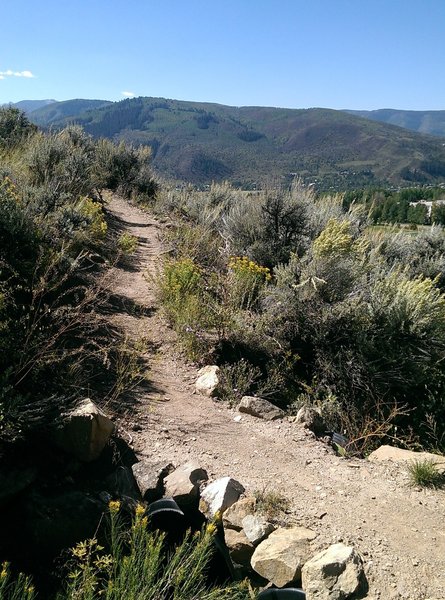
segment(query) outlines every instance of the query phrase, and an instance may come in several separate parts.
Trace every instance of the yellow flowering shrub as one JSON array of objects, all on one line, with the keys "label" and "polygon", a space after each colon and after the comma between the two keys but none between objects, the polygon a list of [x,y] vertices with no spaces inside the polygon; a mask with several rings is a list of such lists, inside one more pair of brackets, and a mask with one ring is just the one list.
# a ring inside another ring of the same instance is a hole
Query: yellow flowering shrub
[{"label": "yellow flowering shrub", "polygon": [[228,265],[228,292],[230,304],[235,308],[248,310],[254,308],[257,303],[260,291],[265,284],[271,280],[271,275],[270,270],[266,267],[259,265],[245,256],[235,256],[230,258]]}]

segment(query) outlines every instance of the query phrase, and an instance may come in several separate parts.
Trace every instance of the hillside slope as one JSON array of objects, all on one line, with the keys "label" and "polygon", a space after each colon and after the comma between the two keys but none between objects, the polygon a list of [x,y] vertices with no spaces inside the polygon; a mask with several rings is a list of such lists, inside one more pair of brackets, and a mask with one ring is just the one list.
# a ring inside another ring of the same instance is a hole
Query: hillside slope
[{"label": "hillside slope", "polygon": [[348,113],[371,120],[399,126],[421,133],[445,137],[445,110],[431,111],[414,111],[391,109],[378,109],[380,110],[367,111],[347,110]]},{"label": "hillside slope", "polygon": [[224,179],[249,187],[272,180],[290,180],[296,173],[308,183],[316,183],[320,189],[341,189],[375,184],[434,183],[445,180],[445,148],[438,139],[386,124],[379,123],[340,111],[319,108],[305,109],[288,109],[257,107],[235,107],[213,104],[169,100],[161,98],[134,98],[112,103],[90,110],[56,116],[67,103],[59,103],[32,113],[31,118],[39,125],[63,126],[70,122],[80,123],[92,136],[103,136],[136,144],[150,145],[153,152],[153,166],[159,174],[168,179],[202,184]]}]

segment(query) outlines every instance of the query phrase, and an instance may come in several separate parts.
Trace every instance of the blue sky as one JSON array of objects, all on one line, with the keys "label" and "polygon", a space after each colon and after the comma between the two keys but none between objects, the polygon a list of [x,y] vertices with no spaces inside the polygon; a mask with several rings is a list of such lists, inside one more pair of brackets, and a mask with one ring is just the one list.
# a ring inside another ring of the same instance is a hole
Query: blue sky
[{"label": "blue sky", "polygon": [[130,95],[162,97],[237,105],[261,105],[297,108],[318,107],[362,109],[391,108],[422,110],[445,109],[445,0],[71,0],[12,0],[2,5],[2,32],[0,38],[0,103],[25,99],[50,99],[92,98],[118,100]]}]

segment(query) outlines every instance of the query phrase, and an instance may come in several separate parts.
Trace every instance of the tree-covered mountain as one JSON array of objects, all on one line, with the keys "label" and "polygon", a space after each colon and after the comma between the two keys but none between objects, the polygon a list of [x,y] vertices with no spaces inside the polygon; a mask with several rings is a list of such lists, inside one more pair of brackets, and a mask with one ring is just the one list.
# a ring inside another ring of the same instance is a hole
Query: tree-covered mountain
[{"label": "tree-covered mountain", "polygon": [[397,109],[381,109],[377,110],[367,111],[348,110],[349,113],[372,120],[399,126],[421,133],[445,137],[445,110],[429,111],[395,110]]},{"label": "tree-covered mountain", "polygon": [[308,183],[314,183],[321,189],[342,189],[376,184],[435,183],[445,180],[445,148],[437,138],[417,133],[391,125],[372,121],[346,112],[320,108],[304,109],[290,109],[259,107],[233,107],[215,104],[141,97],[84,109],[79,101],[59,103],[34,111],[30,117],[36,124],[60,127],[73,122],[80,124],[95,137],[103,137],[151,146],[153,154],[153,165],[158,174],[168,179],[202,184],[226,179],[236,184],[251,187],[272,180],[290,180],[296,173]]}]

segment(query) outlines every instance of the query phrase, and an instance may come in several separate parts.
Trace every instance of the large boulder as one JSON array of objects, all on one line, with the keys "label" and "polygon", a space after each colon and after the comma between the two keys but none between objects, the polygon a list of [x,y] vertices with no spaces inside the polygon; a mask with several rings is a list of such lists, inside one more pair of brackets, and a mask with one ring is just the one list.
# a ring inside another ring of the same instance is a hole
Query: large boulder
[{"label": "large boulder", "polygon": [[250,566],[250,560],[254,550],[254,545],[250,542],[242,531],[237,531],[230,529],[225,531],[225,541],[229,551],[231,559],[236,563],[245,566]]},{"label": "large boulder", "polygon": [[389,460],[395,462],[415,462],[427,460],[434,462],[438,467],[445,470],[445,456],[424,452],[416,452],[400,448],[393,447],[389,445],[382,445],[376,450],[369,454],[368,459],[370,461],[377,462]]},{"label": "large boulder", "polygon": [[202,491],[200,505],[201,510],[207,517],[211,519],[218,513],[222,513],[236,502],[245,490],[241,483],[229,477],[225,477],[215,481],[210,484]]},{"label": "large boulder", "polygon": [[311,541],[315,539],[317,533],[303,527],[294,527],[288,529],[280,528],[270,534],[268,538],[259,544],[254,553],[251,560],[251,566],[257,573],[274,584],[278,587],[282,587],[300,579],[303,565],[309,557],[311,552],[310,545]]},{"label": "large boulder", "polygon": [[131,469],[138,488],[143,499],[150,503],[162,498],[164,494],[164,478],[165,478],[174,471],[174,466],[170,463],[163,462],[151,463],[143,461],[133,464]]},{"label": "large boulder", "polygon": [[198,371],[198,378],[195,384],[195,388],[197,393],[210,397],[216,396],[217,388],[219,383],[219,379],[218,374],[220,370],[218,366],[214,365],[209,365],[204,367]]},{"label": "large boulder", "polygon": [[173,498],[177,503],[181,507],[197,506],[199,501],[199,495],[200,485],[209,479],[206,471],[194,463],[186,463],[176,469],[164,479],[165,491],[165,496]]},{"label": "large boulder", "polygon": [[284,416],[284,411],[266,400],[258,397],[250,396],[243,396],[238,407],[238,411],[249,414],[253,416],[267,420],[273,420],[285,417]]},{"label": "large boulder", "polygon": [[242,519],[243,530],[248,540],[255,546],[256,546],[277,528],[274,525],[266,520],[262,515],[248,515]]},{"label": "large boulder", "polygon": [[88,398],[80,401],[74,409],[63,415],[63,420],[62,424],[53,434],[53,440],[56,445],[67,453],[84,462],[91,462],[98,458],[109,441],[114,429],[114,425],[110,418],[101,410]]},{"label": "large boulder", "polygon": [[308,600],[346,600],[355,596],[360,589],[364,581],[364,572],[361,558],[354,548],[345,545],[341,543],[337,543],[324,550],[305,563],[302,570],[302,584]]},{"label": "large boulder", "polygon": [[243,528],[243,519],[248,515],[254,515],[256,504],[256,499],[253,497],[247,497],[239,500],[225,511],[223,515],[223,524],[226,529],[231,529],[239,531]]}]

